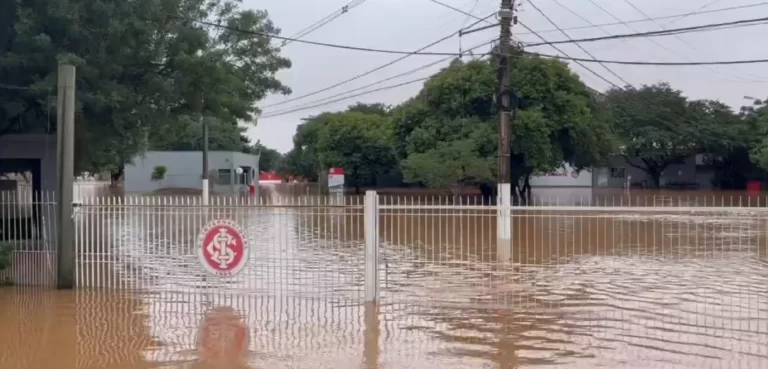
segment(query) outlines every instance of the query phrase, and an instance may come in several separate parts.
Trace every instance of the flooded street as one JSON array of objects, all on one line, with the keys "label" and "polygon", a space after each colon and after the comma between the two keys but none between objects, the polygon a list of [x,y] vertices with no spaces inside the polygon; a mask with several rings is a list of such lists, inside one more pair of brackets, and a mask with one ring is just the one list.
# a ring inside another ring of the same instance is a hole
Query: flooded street
[{"label": "flooded street", "polygon": [[361,206],[337,209],[283,206],[214,209],[212,215],[232,217],[248,231],[250,256],[246,269],[226,283],[200,270],[195,239],[204,217],[198,217],[200,209],[178,207],[86,206],[79,215],[81,252],[77,271],[79,280],[93,287],[71,291],[55,291],[25,287],[0,287],[0,369],[267,368],[399,369],[404,368],[627,368],[767,368],[768,356],[768,212],[697,213],[689,211],[516,211],[513,220],[513,263],[495,264],[496,219],[494,210],[381,210],[379,233],[381,244],[381,303],[377,306],[363,304],[364,266],[364,232]]}]

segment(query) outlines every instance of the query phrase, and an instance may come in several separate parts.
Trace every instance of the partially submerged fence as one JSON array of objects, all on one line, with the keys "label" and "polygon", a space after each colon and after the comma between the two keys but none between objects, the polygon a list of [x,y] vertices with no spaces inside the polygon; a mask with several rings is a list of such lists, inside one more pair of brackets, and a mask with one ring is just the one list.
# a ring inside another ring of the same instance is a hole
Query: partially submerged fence
[{"label": "partially submerged fence", "polygon": [[[370,191],[363,197],[347,196],[342,202],[319,196],[273,197],[255,203],[252,199],[236,197],[213,197],[210,204],[203,206],[197,196],[83,196],[73,216],[76,224],[76,282],[77,286],[138,290],[197,290],[211,288],[250,294],[374,300],[380,298],[403,301],[423,298],[425,289],[461,295],[493,290],[498,285],[522,278],[524,268],[577,268],[585,271],[598,266],[593,260],[720,261],[733,258],[766,261],[768,210],[765,199],[668,198],[663,196],[574,199],[539,198],[525,206],[499,207],[454,198],[382,196]],[[12,266],[0,274],[18,284],[53,284],[55,273],[55,200],[51,194],[35,197],[7,193],[0,196],[1,243],[13,245]],[[213,219],[230,219],[240,226],[249,243],[247,265],[240,273],[230,278],[218,278],[202,269],[198,251],[202,248],[199,231]],[[511,213],[511,247],[508,261],[499,262],[498,221],[501,212]],[[652,261],[632,268],[654,268]]]}]

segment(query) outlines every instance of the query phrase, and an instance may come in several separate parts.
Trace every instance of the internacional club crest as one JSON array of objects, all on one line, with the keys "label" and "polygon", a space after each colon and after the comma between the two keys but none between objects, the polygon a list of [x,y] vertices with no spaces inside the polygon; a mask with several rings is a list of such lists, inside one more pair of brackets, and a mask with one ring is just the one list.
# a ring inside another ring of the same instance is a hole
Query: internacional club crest
[{"label": "internacional club crest", "polygon": [[228,277],[233,276],[240,272],[246,264],[248,259],[248,241],[243,229],[233,221],[229,219],[218,219],[210,222],[203,227],[198,236],[198,254],[200,262],[206,270],[215,275],[222,277]]}]

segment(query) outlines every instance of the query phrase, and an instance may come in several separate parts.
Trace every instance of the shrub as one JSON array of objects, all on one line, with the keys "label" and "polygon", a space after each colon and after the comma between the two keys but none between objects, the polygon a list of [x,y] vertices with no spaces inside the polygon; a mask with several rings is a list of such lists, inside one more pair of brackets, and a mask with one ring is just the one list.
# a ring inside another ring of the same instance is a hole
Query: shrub
[{"label": "shrub", "polygon": [[167,172],[167,167],[163,166],[156,166],[153,171],[151,176],[151,180],[154,182],[160,182],[160,186],[162,186],[162,182],[164,179]]},{"label": "shrub", "polygon": [[9,267],[11,262],[11,255],[13,251],[13,245],[5,243],[0,243],[0,271],[1,271]]}]

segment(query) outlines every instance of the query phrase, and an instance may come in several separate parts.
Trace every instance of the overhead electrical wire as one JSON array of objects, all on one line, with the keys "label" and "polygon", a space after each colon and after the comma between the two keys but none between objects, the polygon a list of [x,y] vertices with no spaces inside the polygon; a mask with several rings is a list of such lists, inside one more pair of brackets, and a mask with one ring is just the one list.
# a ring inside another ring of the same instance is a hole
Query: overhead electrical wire
[{"label": "overhead electrical wire", "polygon": [[[679,18],[680,19],[695,15],[700,15],[728,11],[746,9],[756,7],[767,6],[768,2],[764,2],[753,4],[743,5],[716,9],[704,11],[699,11],[680,14],[641,19],[622,21],[614,16],[598,5],[593,2],[594,5],[598,7],[613,18],[617,20],[617,22],[594,24],[590,22],[587,22],[591,24],[587,26],[581,26],[562,28],[565,31],[586,29],[603,27],[621,25],[627,26],[629,28],[628,24],[637,23],[644,23],[656,20],[674,19]],[[536,30],[540,33],[546,33],[559,32],[559,29],[547,29],[543,30]],[[522,32],[518,35],[529,34],[528,32]]]},{"label": "overhead electrical wire", "polygon": [[[699,8],[696,12],[701,12],[705,10],[707,8],[721,1],[722,0],[714,0]],[[686,16],[675,19],[665,24],[666,27],[686,18],[688,17]]]},{"label": "overhead electrical wire", "polygon": [[[456,56],[450,56],[416,68],[407,71],[357,88],[319,99],[296,106],[277,111],[262,113],[266,116],[271,116],[274,114],[281,114],[296,111],[293,109],[302,109],[310,105],[313,107],[320,105],[314,105],[322,102],[335,99],[341,96],[358,91],[362,90],[402,77],[412,74],[447,61],[454,58]],[[464,54],[473,55],[473,50],[489,45],[498,39],[493,39],[463,51]]]},{"label": "overhead electrical wire", "polygon": [[[556,28],[560,29],[561,33],[566,36],[569,40],[573,39],[564,31],[548,16],[540,9],[536,5],[533,0],[529,0],[528,3],[530,5],[539,13],[551,24]],[[630,83],[620,76],[614,71],[610,68],[606,66],[602,63],[598,63],[606,70],[626,85],[630,85]],[[578,47],[593,59],[597,59],[590,52],[576,42],[576,46]],[[588,69],[589,71],[605,81],[608,82],[608,80],[604,77],[591,70]],[[546,44],[548,41],[539,35],[537,34]],[[609,82],[612,86],[618,87],[615,83]],[[550,44],[549,46],[556,47]],[[566,54],[561,51],[561,53]]]},{"label": "overhead electrical wire", "polygon": [[[260,108],[267,108],[281,105],[321,93],[327,91],[371,74],[388,67],[422,51],[428,48],[438,44],[459,34],[463,28],[426,45],[415,51],[370,70],[327,87],[279,102],[263,106]],[[443,56],[458,56],[462,53],[439,53]],[[495,12],[481,19],[485,20],[495,15]],[[472,27],[481,22],[479,20],[466,28]],[[436,53],[431,55],[438,55]]]},{"label": "overhead electrical wire", "polygon": [[[523,55],[542,57],[555,59],[568,60],[578,62],[593,62],[609,64],[636,65],[665,66],[715,65],[734,64],[768,63],[768,59],[745,60],[733,61],[697,62],[638,62],[632,61],[602,60],[568,57],[564,56],[530,52],[523,52]],[[330,104],[381,91],[388,90],[428,80],[431,77],[424,77],[384,87],[347,96],[343,96],[336,99],[307,106],[302,106],[287,110],[261,115],[260,118],[269,118],[281,116]],[[518,54],[514,54],[509,57],[522,57]],[[614,88],[622,89],[618,85],[612,84]]]},{"label": "overhead electrical wire", "polygon": [[283,112],[277,112],[273,114],[266,114],[259,116],[259,119],[263,119],[275,117],[289,114],[295,112],[306,110],[346,100],[380,91],[393,89],[399,87],[423,81],[425,81],[431,77],[424,77],[417,79],[408,81],[394,85],[382,87],[374,90],[359,93],[354,95],[343,97],[330,101],[310,106],[302,107]]},{"label": "overhead electrical wire", "polygon": [[[527,43],[526,46],[535,46],[559,44],[572,43],[589,42],[618,39],[654,36],[665,36],[683,33],[721,29],[728,26],[752,26],[766,24],[768,17],[749,19],[728,22],[707,24],[703,25],[664,30],[643,32],[627,34],[622,34],[588,38],[561,40],[548,42],[534,43]],[[573,12],[556,0],[554,1],[563,7],[567,10]]]},{"label": "overhead electrical wire", "polygon": [[[351,47],[358,50],[401,54],[406,54],[405,56],[385,65],[388,66],[409,56],[414,55],[443,56],[458,56],[463,54],[459,52],[423,52],[423,50],[458,34],[458,31],[415,51],[396,51],[380,49],[360,48]],[[612,63],[642,65],[721,65],[764,63],[763,59],[755,59],[753,60],[744,60],[713,62],[638,62],[624,61],[620,62],[612,61],[603,61],[607,63]],[[215,27],[220,27],[235,31],[283,39],[288,39],[288,38],[225,26],[202,21],[194,21],[199,23]],[[308,43],[323,46],[338,48],[351,48],[348,46],[322,43],[303,40],[295,40],[298,42]],[[544,39],[535,31],[520,22],[520,24],[532,33],[536,35],[546,43],[550,42]],[[601,62],[601,59],[570,58],[575,61],[580,61]],[[558,51],[569,57],[563,51],[558,49]],[[494,13],[485,18],[490,18]],[[548,45],[554,47],[554,45]],[[376,70],[372,70],[371,73]]]},{"label": "overhead electrical wire", "polygon": [[[652,20],[650,16],[637,6],[633,2],[629,0],[622,0],[636,11],[647,19],[651,20],[655,25],[661,29],[665,28],[655,20]],[[672,35],[679,41],[687,46],[694,51],[701,51],[681,37],[677,35]],[[735,71],[739,71],[746,74],[750,75],[755,78],[765,78],[752,73],[740,70],[734,67],[730,67]],[[716,73],[723,73],[715,68],[707,67],[711,70]],[[740,76],[733,74],[732,77],[744,80],[748,80]],[[594,3],[594,0],[590,0],[590,1]]]},{"label": "overhead electrical wire", "polygon": [[604,59],[597,59],[577,58],[566,56],[553,55],[535,52],[524,52],[524,54],[549,58],[577,61],[578,62],[590,62],[612,64],[646,66],[695,66],[718,65],[732,65],[753,64],[768,63],[768,59],[735,60],[699,62],[655,62],[633,61],[608,60]]},{"label": "overhead electrical wire", "polygon": [[[470,12],[467,12],[455,7],[437,0],[428,0],[439,5],[445,7],[454,11],[475,19],[477,20],[481,20],[478,16],[476,16]],[[492,23],[486,19],[482,19],[483,22],[484,21],[487,23]],[[496,14],[495,12],[494,15]]]},{"label": "overhead electrical wire", "polygon": [[[294,34],[291,38],[294,39],[299,39],[315,31],[336,19],[345,14],[350,10],[366,2],[368,0],[353,0],[343,6],[338,10],[330,14],[318,21]],[[295,40],[283,40],[280,47],[283,47],[289,44]]]},{"label": "overhead electrical wire", "polygon": [[[281,40],[288,40],[311,45],[328,47],[333,48],[360,51],[379,53],[394,54],[404,54],[407,56],[417,55],[440,56],[456,55],[456,53],[444,52],[425,52],[423,51],[426,47],[413,51],[382,49],[363,47],[336,44],[321,42],[304,40],[295,38],[281,36],[273,34],[242,29],[206,21],[195,20],[194,22],[211,27],[224,29],[235,32],[239,32],[249,34],[276,39]],[[459,33],[457,32],[439,41],[443,41]]]},{"label": "overhead electrical wire", "polygon": [[[315,104],[307,106],[302,106],[284,111],[261,115],[260,118],[269,118],[281,116],[326,105],[338,102],[381,91],[388,90],[420,82],[426,81],[433,76],[428,76],[411,80],[397,84],[383,87],[376,89],[334,99],[330,101]],[[477,57],[473,60],[477,60],[488,54],[484,54]],[[389,78],[393,79],[401,75],[400,75]],[[347,91],[352,93],[353,90]],[[482,46],[481,44],[476,47]]]},{"label": "overhead electrical wire", "polygon": [[[601,79],[614,86],[619,87],[612,82],[601,75],[597,73],[590,68],[586,66],[582,65],[578,62],[575,62],[582,66],[582,67]],[[437,0],[428,0],[430,1],[453,10],[461,13],[467,15],[467,13],[459,9],[457,9],[449,5]],[[523,27],[527,29],[541,39],[542,41],[547,42],[547,40],[537,32],[531,29],[524,24],[520,23]],[[553,45],[549,45],[553,48],[559,52],[567,56],[568,54],[561,49]],[[468,16],[474,16],[470,14]],[[471,27],[466,28],[472,28]]]}]

